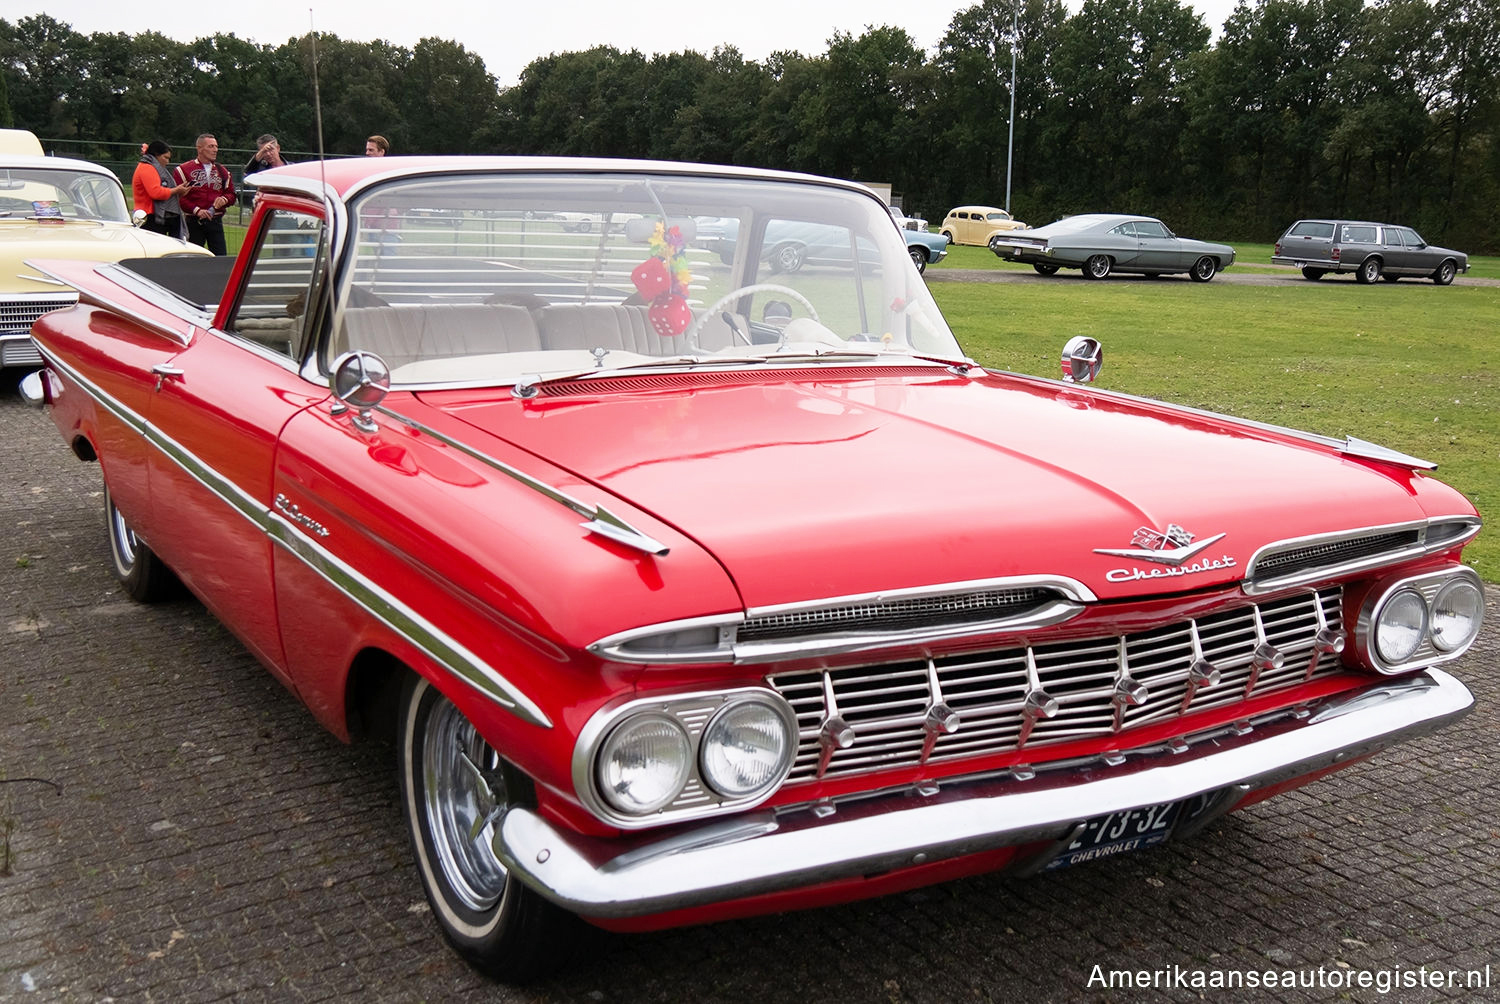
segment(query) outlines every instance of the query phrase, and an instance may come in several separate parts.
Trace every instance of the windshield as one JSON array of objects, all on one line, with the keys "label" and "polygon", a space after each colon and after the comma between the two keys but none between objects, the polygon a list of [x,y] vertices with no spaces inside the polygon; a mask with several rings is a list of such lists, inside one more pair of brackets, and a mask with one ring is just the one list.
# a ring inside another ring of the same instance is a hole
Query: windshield
[{"label": "windshield", "polygon": [[488,174],[394,180],[351,204],[352,266],[344,269],[335,336],[325,350],[325,364],[352,349],[380,354],[398,384],[510,383],[590,370],[603,372],[681,360],[683,365],[758,365],[779,357],[832,365],[877,361],[910,362],[914,355],[963,358],[882,204],[874,198],[819,184],[664,174]]},{"label": "windshield", "polygon": [[114,176],[67,169],[0,167],[0,219],[59,219],[129,223],[129,218],[122,187]]}]

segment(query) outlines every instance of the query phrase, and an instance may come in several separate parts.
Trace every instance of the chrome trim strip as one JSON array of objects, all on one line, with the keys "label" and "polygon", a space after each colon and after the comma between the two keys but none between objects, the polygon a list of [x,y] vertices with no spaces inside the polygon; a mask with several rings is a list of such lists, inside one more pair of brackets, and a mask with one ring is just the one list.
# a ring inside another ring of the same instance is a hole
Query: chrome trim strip
[{"label": "chrome trim strip", "polygon": [[656,556],[664,556],[669,553],[669,547],[635,528],[602,506],[591,506],[544,482],[531,476],[460,441],[382,405],[374,409],[388,417],[458,450],[586,518],[580,525],[590,531],[642,552]]},{"label": "chrome trim strip", "polygon": [[49,366],[65,374],[67,378],[249,522],[330,583],[344,595],[460,679],[524,721],[549,728],[553,725],[542,710],[498,671],[458,643],[388,591],[310,538],[299,528],[236,485],[82,375],[44,350]]},{"label": "chrome trim strip", "polygon": [[1215,421],[1285,436],[1333,449],[1346,455],[1381,461],[1415,469],[1434,470],[1437,464],[1353,437],[1337,438],[1284,426],[1248,419],[1184,405],[1168,403],[1160,400],[1092,385],[1085,391],[1076,384],[1069,384],[1061,380],[999,370],[993,372],[1022,380],[1060,386],[1075,393],[1085,392],[1119,400],[1168,408],[1174,411],[1211,419]]},{"label": "chrome trim strip", "polygon": [[[1098,597],[1085,584],[1069,577],[1037,574],[936,584],[747,608],[745,613],[723,614],[666,622],[626,630],[595,641],[588,649],[603,658],[630,663],[732,663],[746,665],[811,655],[852,653],[940,639],[1035,629],[1059,623],[1074,616]],[[965,624],[949,624],[919,629],[830,632],[822,636],[799,639],[739,643],[734,632],[748,619],[854,606],[1000,590],[1029,588],[1050,589],[1060,594],[1064,599],[1012,617]],[[654,652],[628,650],[630,642],[702,627],[720,628],[719,647],[714,651]]]},{"label": "chrome trim strip", "polygon": [[[95,269],[96,273],[131,293],[150,302],[178,318],[196,326],[205,327],[211,325],[218,305],[201,305],[185,299],[168,287],[161,285],[118,263],[107,263]],[[110,309],[120,309],[112,304]]]},{"label": "chrome trim strip", "polygon": [[1070,577],[1045,574],[1030,574],[954,582],[873,592],[747,608],[746,616],[752,618],[872,603],[889,602],[1012,588],[1047,588],[1055,590],[1071,600],[1082,603],[1096,602],[1098,598],[1084,583]]},{"label": "chrome trim strip", "polygon": [[1054,840],[1083,819],[1244,786],[1262,788],[1327,768],[1433,731],[1465,715],[1474,699],[1462,683],[1438,669],[1378,683],[1313,703],[1306,717],[1284,715],[1244,735],[1222,734],[1198,744],[1127,752],[1116,767],[1095,760],[1077,769],[1042,772],[1023,782],[1010,772],[944,783],[928,798],[900,791],[833,804],[813,804],[745,814],[660,837],[647,833],[621,839],[587,838],[557,827],[531,809],[511,808],[496,830],[492,845],[511,875],[561,907],[588,917],[642,916],[793,889],[1026,843]]},{"label": "chrome trim strip", "polygon": [[[1465,543],[1477,535],[1482,527],[1482,520],[1475,516],[1457,514],[1401,523],[1373,526],[1287,539],[1266,544],[1251,554],[1241,586],[1244,594],[1254,596],[1396,564]],[[1418,531],[1419,539],[1416,545],[1256,581],[1257,566],[1261,560],[1290,551],[1366,537],[1408,531]],[[1436,525],[1468,524],[1469,530],[1453,537],[1430,543],[1426,539],[1429,531]]]}]

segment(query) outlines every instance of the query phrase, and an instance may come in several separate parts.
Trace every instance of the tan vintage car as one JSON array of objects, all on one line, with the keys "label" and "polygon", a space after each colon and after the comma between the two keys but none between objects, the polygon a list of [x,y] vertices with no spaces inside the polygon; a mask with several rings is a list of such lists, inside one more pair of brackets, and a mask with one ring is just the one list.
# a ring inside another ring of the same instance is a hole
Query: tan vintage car
[{"label": "tan vintage car", "polygon": [[954,244],[978,246],[989,246],[991,238],[998,233],[1029,228],[1027,224],[1016,220],[1005,210],[988,206],[960,206],[950,211],[944,219],[941,231]]},{"label": "tan vintage car", "polygon": [[44,313],[78,302],[77,292],[46,277],[24,263],[29,259],[68,259],[112,262],[134,258],[209,254],[206,250],[176,239],[138,229],[132,223],[130,205],[119,179],[105,167],[79,160],[6,151],[31,134],[8,129],[0,148],[0,367],[40,366],[42,360],[31,339],[31,324]]}]

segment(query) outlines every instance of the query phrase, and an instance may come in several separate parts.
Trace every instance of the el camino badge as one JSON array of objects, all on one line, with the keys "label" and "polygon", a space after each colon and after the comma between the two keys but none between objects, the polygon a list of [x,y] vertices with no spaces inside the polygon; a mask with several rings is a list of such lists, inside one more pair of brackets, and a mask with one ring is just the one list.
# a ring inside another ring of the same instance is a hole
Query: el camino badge
[{"label": "el camino badge", "polygon": [[1168,524],[1164,531],[1145,526],[1138,528],[1132,540],[1135,547],[1123,549],[1094,549],[1095,553],[1130,558],[1165,566],[1148,570],[1120,568],[1110,570],[1106,575],[1107,581],[1120,582],[1180,576],[1236,566],[1236,561],[1231,555],[1225,554],[1218,558],[1205,558],[1188,563],[1227,534],[1221,533],[1195,542],[1193,535],[1177,524]]},{"label": "el camino badge", "polygon": [[283,513],[289,520],[320,538],[329,536],[330,531],[324,526],[310,517],[302,513],[297,505],[293,503],[282,493],[278,493],[275,497],[274,502],[276,509]]}]

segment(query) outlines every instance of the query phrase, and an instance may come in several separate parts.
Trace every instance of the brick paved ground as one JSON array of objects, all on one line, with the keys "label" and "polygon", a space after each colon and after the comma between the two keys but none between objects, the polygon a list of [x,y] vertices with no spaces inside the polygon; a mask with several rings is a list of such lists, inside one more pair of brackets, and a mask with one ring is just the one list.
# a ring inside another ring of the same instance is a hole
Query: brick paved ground
[{"label": "brick paved ground", "polygon": [[[1095,964],[1107,969],[1343,969],[1492,968],[1491,999],[1500,999],[1500,787],[1495,774],[1500,683],[1495,679],[1499,590],[1492,589],[1486,637],[1455,670],[1479,695],[1479,710],[1449,730],[1232,817],[1187,843],[1024,881],[985,877],[847,907],[643,936],[602,936],[581,966],[526,991],[497,987],[472,974],[443,945],[424,903],[402,831],[388,751],[339,745],[193,601],[150,608],[129,603],[115,587],[108,565],[97,466],[74,461],[44,415],[23,407],[7,374],[0,375],[0,784],[0,1001],[453,1000],[620,1002],[701,1000],[782,1002],[1199,999],[1197,991],[1109,994],[1088,982]],[[1483,998],[1487,993],[1324,989],[1262,992],[1260,999],[1406,1001]],[[1206,1000],[1258,996],[1207,992]]]}]

